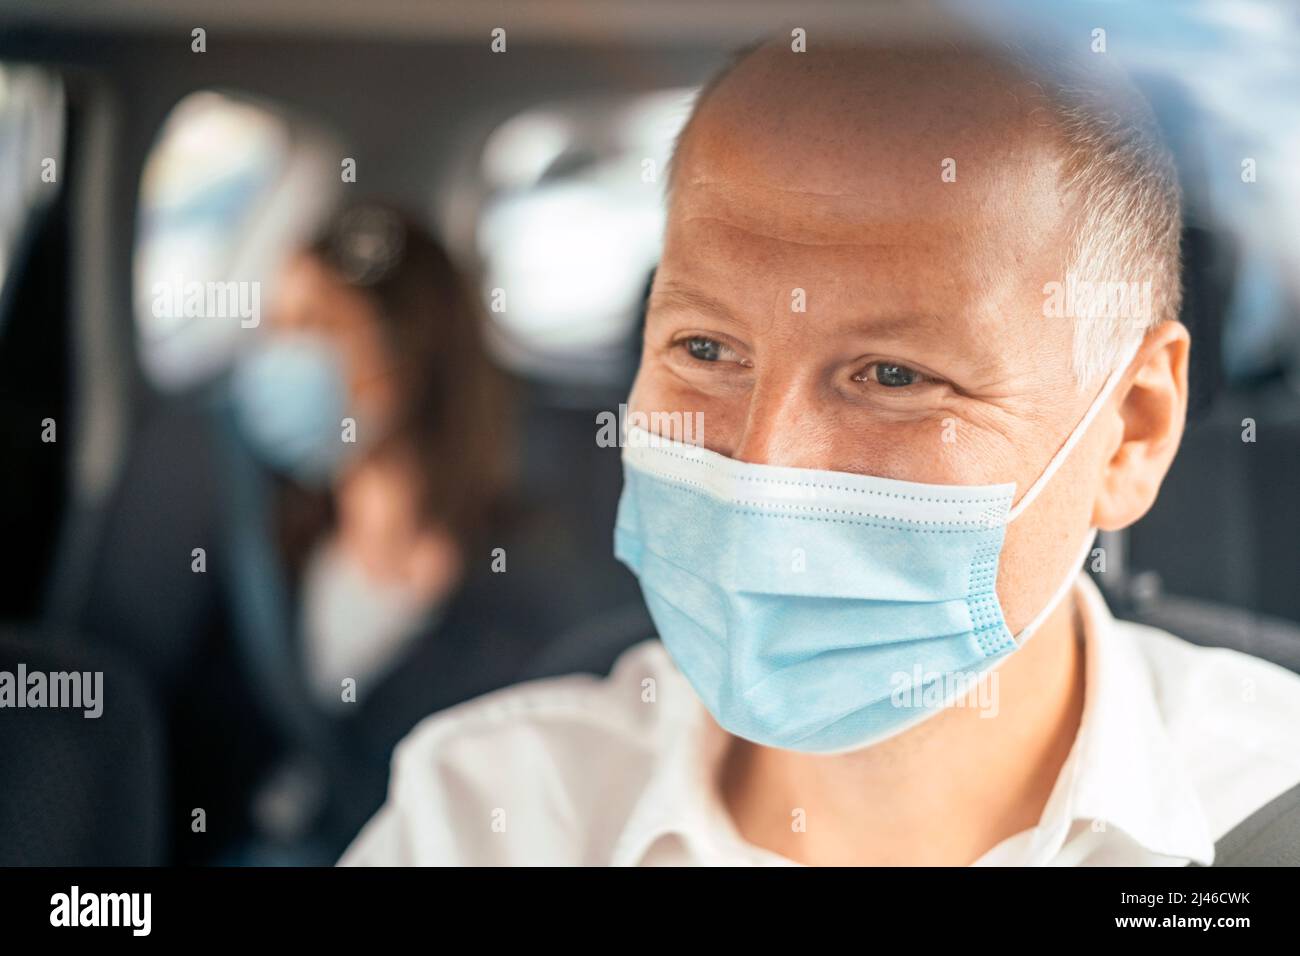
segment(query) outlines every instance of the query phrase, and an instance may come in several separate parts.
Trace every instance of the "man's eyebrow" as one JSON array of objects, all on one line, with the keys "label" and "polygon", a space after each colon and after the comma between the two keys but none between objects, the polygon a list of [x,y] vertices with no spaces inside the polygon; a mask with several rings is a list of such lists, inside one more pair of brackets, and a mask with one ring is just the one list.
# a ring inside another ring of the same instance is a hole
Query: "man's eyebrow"
[{"label": "man's eyebrow", "polygon": [[[946,325],[941,316],[933,313],[917,312],[873,317],[861,315],[847,316],[843,328],[880,337],[902,338],[910,334],[943,334]],[[674,306],[704,313],[741,324],[734,312],[718,299],[691,287],[671,283],[654,289],[650,299],[650,305]]]},{"label": "man's eyebrow", "polygon": [[850,323],[853,329],[880,337],[903,337],[909,334],[939,335],[950,331],[942,316],[934,313],[918,312],[910,312],[886,316],[868,317],[859,315],[851,318]]},{"label": "man's eyebrow", "polygon": [[650,305],[676,306],[705,313],[734,323],[738,321],[732,310],[719,300],[699,290],[674,283],[669,283],[654,289],[650,298]]}]

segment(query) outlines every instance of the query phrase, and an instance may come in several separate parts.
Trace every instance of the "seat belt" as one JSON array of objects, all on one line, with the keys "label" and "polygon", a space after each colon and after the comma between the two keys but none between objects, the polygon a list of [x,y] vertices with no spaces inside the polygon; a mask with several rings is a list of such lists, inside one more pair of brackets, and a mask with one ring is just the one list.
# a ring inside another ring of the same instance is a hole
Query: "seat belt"
[{"label": "seat belt", "polygon": [[1239,823],[1216,842],[1213,866],[1300,866],[1300,784],[1274,799]]}]

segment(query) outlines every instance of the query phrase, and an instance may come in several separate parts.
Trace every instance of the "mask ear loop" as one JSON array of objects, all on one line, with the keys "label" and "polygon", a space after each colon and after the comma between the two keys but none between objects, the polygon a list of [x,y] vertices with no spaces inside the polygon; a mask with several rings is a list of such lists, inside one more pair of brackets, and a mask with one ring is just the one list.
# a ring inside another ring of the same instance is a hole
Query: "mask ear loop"
[{"label": "mask ear loop", "polygon": [[1069,436],[1038,477],[1021,498],[1008,512],[1006,520],[1007,525],[1019,517],[1038,495],[1042,489],[1064,462],[1069,454],[1086,433],[1088,428],[1116,387],[1137,352],[1140,341],[1128,347],[1090,406]]},{"label": "mask ear loop", "polygon": [[1071,565],[1066,576],[1047,603],[1038,613],[1014,638],[1017,646],[1023,646],[1041,626],[1069,592],[1073,589],[1080,566],[1089,555],[1099,530],[1091,527],[1080,551]]}]

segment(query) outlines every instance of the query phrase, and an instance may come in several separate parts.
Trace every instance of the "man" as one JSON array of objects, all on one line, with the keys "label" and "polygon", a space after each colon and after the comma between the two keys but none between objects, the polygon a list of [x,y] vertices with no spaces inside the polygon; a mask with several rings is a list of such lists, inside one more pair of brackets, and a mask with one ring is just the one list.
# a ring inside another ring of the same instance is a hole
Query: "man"
[{"label": "man", "polygon": [[672,442],[653,425],[629,434],[616,549],[639,576],[660,637],[627,651],[607,680],[572,677],[509,688],[426,720],[397,750],[388,801],[342,860],[354,864],[1183,864],[1212,862],[1215,839],[1300,779],[1300,677],[1234,651],[1197,648],[1160,631],[1114,621],[1079,562],[1102,568],[1092,535],[1132,525],[1151,507],[1180,441],[1186,409],[1188,334],[1178,320],[1179,195],[1173,170],[1142,107],[1105,80],[1094,100],[1004,57],[959,48],[875,50],[852,45],[800,54],[774,43],[748,53],[705,89],[676,148],[663,256],[649,302],[641,367],[629,404],[645,423],[700,413],[704,448]]}]

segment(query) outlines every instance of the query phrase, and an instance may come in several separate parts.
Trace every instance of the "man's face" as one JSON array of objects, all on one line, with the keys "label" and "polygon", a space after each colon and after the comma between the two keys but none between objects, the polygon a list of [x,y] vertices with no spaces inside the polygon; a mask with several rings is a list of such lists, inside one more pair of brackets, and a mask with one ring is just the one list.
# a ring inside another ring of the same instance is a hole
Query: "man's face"
[{"label": "man's face", "polygon": [[[702,412],[704,445],[747,462],[833,470],[930,483],[983,484],[1015,481],[1022,495],[1067,436],[1092,396],[1078,391],[1071,369],[1071,320],[1043,317],[1044,283],[1064,278],[1072,210],[1058,189],[1059,160],[1029,92],[983,66],[948,60],[920,73],[913,62],[840,62],[805,70],[796,55],[777,49],[746,60],[704,103],[679,156],[664,248],[649,304],[642,363],[630,402],[633,411]],[[1082,444],[1026,516],[1009,529],[999,589],[1012,630],[1031,617],[1063,575],[1089,521],[1090,487],[1100,469],[1099,442]],[[947,159],[955,160],[955,183],[941,176]]]}]

